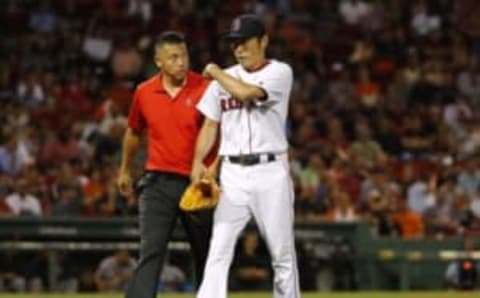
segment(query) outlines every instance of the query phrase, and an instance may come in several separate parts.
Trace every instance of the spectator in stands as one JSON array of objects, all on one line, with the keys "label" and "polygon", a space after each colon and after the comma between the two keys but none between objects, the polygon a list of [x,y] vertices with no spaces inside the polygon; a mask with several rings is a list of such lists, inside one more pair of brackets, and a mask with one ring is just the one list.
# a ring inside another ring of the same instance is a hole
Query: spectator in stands
[{"label": "spectator in stands", "polygon": [[115,210],[115,193],[111,196],[109,192],[112,185],[115,186],[110,177],[105,177],[105,173],[112,174],[102,169],[98,169],[94,168],[90,174],[87,182],[83,186],[83,195],[84,193],[82,212],[83,215],[92,217],[99,216],[112,216]]},{"label": "spectator in stands", "polygon": [[441,24],[441,18],[437,15],[430,14],[428,11],[427,1],[420,1],[413,7],[411,23],[411,26],[415,33],[420,36],[424,36],[433,31],[440,28]]},{"label": "spectator in stands", "polygon": [[[153,5],[151,0],[129,0],[128,9],[127,8],[127,13],[129,16],[133,16],[138,15],[146,26],[151,20],[153,16]],[[172,1],[176,4],[178,2]]]},{"label": "spectator in stands", "polygon": [[[374,57],[375,53],[375,50],[373,46],[370,41],[364,40],[360,40],[356,41],[352,52],[349,58],[349,62],[353,64],[360,65],[368,65]],[[366,71],[363,68],[362,71]],[[365,73],[361,74],[365,76]]]},{"label": "spectator in stands", "polygon": [[472,257],[471,253],[475,251],[476,245],[475,240],[472,236],[472,238],[465,238],[463,250],[460,254],[458,260],[450,262],[446,270],[445,275],[445,279],[448,288],[458,290],[474,290],[480,288],[480,262]]},{"label": "spectator in stands", "polygon": [[369,3],[367,1],[357,0],[344,0],[339,3],[338,10],[343,19],[344,22],[349,25],[359,25],[363,20],[370,12],[371,8]]},{"label": "spectator in stands", "polygon": [[477,66],[473,58],[469,64],[469,65],[460,71],[457,77],[456,85],[460,93],[464,96],[474,101],[478,101],[480,94],[480,75],[478,65]]},{"label": "spectator in stands", "polygon": [[326,212],[327,207],[326,196],[327,189],[324,174],[326,171],[326,166],[322,157],[319,153],[312,153],[308,158],[307,165],[299,172],[299,180],[301,192],[296,203],[297,211],[300,211],[302,217],[306,217],[311,220],[318,218],[319,215]]},{"label": "spectator in stands", "polygon": [[378,127],[374,137],[378,142],[381,147],[385,152],[389,156],[396,158],[400,157],[402,152],[402,145],[399,139],[399,135],[395,128],[394,120],[384,115],[379,117],[378,122]]},{"label": "spectator in stands", "polygon": [[397,230],[399,235],[403,238],[407,239],[414,238],[422,238],[425,234],[425,229],[423,219],[419,213],[415,212],[409,208],[406,199],[405,195],[402,191],[402,189],[398,185],[392,186],[388,193],[391,198],[391,202],[395,205],[393,213],[393,222]]},{"label": "spectator in stands", "polygon": [[353,222],[358,221],[359,217],[355,209],[355,207],[348,193],[340,190],[332,191],[330,198],[332,202],[331,207],[329,211],[326,215],[326,219],[333,222]]},{"label": "spectator in stands", "polygon": [[16,180],[15,185],[15,191],[6,197],[5,201],[12,213],[17,216],[25,215],[36,216],[40,216],[43,214],[41,205],[39,199],[32,193],[30,191],[31,186],[25,177],[21,177]]},{"label": "spectator in stands", "polygon": [[44,0],[40,2],[39,6],[31,12],[29,22],[29,26],[31,30],[42,33],[51,33],[55,31],[58,25],[58,18],[55,11],[51,8],[51,1],[47,0]]},{"label": "spectator in stands", "polygon": [[323,145],[325,146],[328,144],[332,146],[331,151],[331,157],[336,157],[343,161],[348,160],[348,155],[349,141],[347,138],[342,120],[338,117],[332,117],[326,120],[327,130],[325,140],[327,144]]},{"label": "spectator in stands", "polygon": [[270,286],[271,272],[267,254],[264,251],[262,252],[257,232],[253,231],[249,231],[244,233],[239,252],[235,261],[236,264],[232,267],[234,269],[233,276],[234,289],[245,291],[251,291],[268,290]]},{"label": "spectator in stands", "polygon": [[163,267],[161,274],[160,273],[159,287],[161,291],[184,291],[188,289],[188,284],[186,274],[178,267],[170,263],[166,262]]},{"label": "spectator in stands", "polygon": [[41,150],[39,162],[43,165],[61,165],[71,160],[81,158],[81,152],[78,141],[73,133],[71,129],[66,129],[55,133],[51,132],[47,137],[43,146]]},{"label": "spectator in stands", "polygon": [[51,188],[52,190],[52,202],[51,215],[58,216],[64,216],[81,215],[83,194],[81,178],[75,173],[71,163],[63,164],[58,171],[56,179]]},{"label": "spectator in stands", "polygon": [[79,276],[78,277],[78,292],[85,292],[90,293],[96,291],[97,291],[97,287],[95,283],[95,274],[96,273],[91,270],[88,270],[81,272]]},{"label": "spectator in stands", "polygon": [[394,224],[391,217],[392,211],[392,204],[391,197],[388,196],[387,193],[381,193],[378,189],[373,189],[367,194],[366,201],[366,208],[364,216],[372,225],[372,230],[375,235],[386,236],[392,235],[394,231]]},{"label": "spectator in stands", "polygon": [[3,144],[0,144],[0,172],[9,175],[13,175],[17,174],[21,172],[28,166],[32,165],[35,161],[28,149],[24,140],[20,139],[20,135],[13,132],[13,130],[7,132],[4,138],[5,139]]},{"label": "spectator in stands", "polygon": [[474,121],[468,121],[468,123],[465,123],[466,132],[466,136],[461,140],[458,146],[459,156],[480,156],[480,125],[475,124],[479,122],[476,120]]},{"label": "spectator in stands", "polygon": [[408,208],[415,212],[423,215],[426,210],[431,207],[435,205],[437,200],[436,196],[437,186],[437,177],[433,175],[429,177],[427,173],[417,173],[416,176],[417,176],[416,181],[409,185],[407,189],[407,200]]},{"label": "spectator in stands", "polygon": [[341,187],[342,190],[348,193],[351,201],[356,207],[360,206],[360,202],[359,202],[361,195],[362,179],[364,179],[363,174],[358,173],[349,160],[343,160],[339,158],[333,160],[328,172],[327,176],[329,187],[335,189]]},{"label": "spectator in stands", "polygon": [[45,99],[45,91],[41,81],[40,72],[35,70],[30,70],[25,76],[25,80],[18,83],[17,88],[17,93],[18,103],[23,106],[31,108],[40,106],[40,105],[44,104]]},{"label": "spectator in stands", "polygon": [[19,255],[14,252],[10,251],[6,251],[0,255],[0,292],[25,292],[27,288],[26,280],[17,263],[20,261]]},{"label": "spectator in stands", "polygon": [[381,105],[383,100],[383,96],[380,84],[376,81],[372,79],[371,74],[369,69],[363,66],[359,68],[357,75],[357,81],[355,86],[356,99],[364,109],[373,109]]},{"label": "spectator in stands", "polygon": [[42,253],[32,253],[32,254],[23,252],[21,253],[14,251],[9,250],[1,252],[0,256],[0,292],[15,292],[19,293],[30,292],[39,292],[44,290],[45,280],[45,263],[46,259],[44,258]]},{"label": "spectator in stands", "polygon": [[450,191],[449,187],[455,182],[455,177],[448,177],[446,181],[441,185],[437,191],[435,204],[425,210],[424,216],[427,230],[427,234],[432,235],[444,236],[447,235],[460,235],[464,233],[465,228],[462,224],[462,220],[467,220],[467,216],[468,205],[464,194],[455,192],[455,190]]},{"label": "spectator in stands", "polygon": [[467,120],[472,117],[473,114],[470,106],[465,100],[460,97],[458,97],[446,104],[443,111],[443,121],[448,127],[460,140],[466,136],[466,129],[463,124],[464,120]]},{"label": "spectator in stands", "polygon": [[458,182],[457,180],[458,187],[472,197],[475,196],[480,188],[480,163],[478,159],[474,157],[470,157],[464,161],[464,164],[458,176]]},{"label": "spectator in stands", "polygon": [[[390,176],[389,169],[384,166],[378,165],[371,168],[364,172],[365,175],[362,182],[361,187],[360,200],[359,204],[362,208],[369,204],[368,199],[369,195],[371,195],[373,190],[378,191],[378,195],[382,196],[386,195],[391,186],[395,184]],[[387,200],[384,205],[390,205],[390,201],[389,198],[385,197]]]},{"label": "spectator in stands", "polygon": [[386,159],[386,156],[383,150],[380,146],[377,141],[373,139],[370,127],[366,121],[362,121],[356,125],[356,136],[355,141],[352,142],[349,150],[350,152],[350,156],[354,164],[359,167],[365,169],[371,168],[377,165],[380,165],[384,163]]},{"label": "spectator in stands", "polygon": [[8,103],[8,101],[12,99],[14,95],[14,90],[12,80],[10,76],[10,72],[11,70],[9,69],[10,65],[8,63],[4,62],[0,62],[0,103],[5,104],[3,103]]},{"label": "spectator in stands", "polygon": [[91,59],[99,67],[98,71],[105,72],[104,65],[110,57],[112,52],[113,42],[108,30],[105,26],[97,25],[92,21],[84,39],[82,49],[87,58]]},{"label": "spectator in stands", "polygon": [[69,184],[65,184],[58,188],[57,189],[56,194],[57,196],[54,200],[51,211],[51,216],[77,216],[81,215],[81,193],[78,186]]},{"label": "spectator in stands", "polygon": [[114,77],[121,81],[127,81],[136,79],[140,73],[141,68],[143,64],[143,57],[141,57],[133,42],[129,36],[123,36],[118,42],[112,53],[111,65],[113,72]]},{"label": "spectator in stands", "polygon": [[334,99],[333,104],[336,109],[342,110],[348,108],[352,108],[354,105],[355,93],[355,89],[350,77],[350,71],[347,66],[339,62],[334,62],[331,67],[332,76],[327,87],[328,93],[328,97]]},{"label": "spectator in stands", "polygon": [[131,277],[136,266],[136,262],[129,254],[127,250],[118,250],[114,254],[103,259],[99,265],[95,273],[95,281],[98,291],[113,291],[117,292],[124,291],[130,278]]}]

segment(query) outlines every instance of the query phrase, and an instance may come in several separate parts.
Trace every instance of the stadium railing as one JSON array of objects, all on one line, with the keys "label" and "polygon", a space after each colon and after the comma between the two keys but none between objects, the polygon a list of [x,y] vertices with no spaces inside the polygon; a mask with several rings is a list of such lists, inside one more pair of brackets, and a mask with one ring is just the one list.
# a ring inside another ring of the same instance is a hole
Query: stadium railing
[{"label": "stadium railing", "polygon": [[[382,238],[372,237],[368,224],[364,222],[353,223],[305,222],[297,222],[294,227],[297,241],[319,246],[315,254],[309,255],[310,258],[329,258],[326,253],[325,243],[335,244],[327,247],[346,247],[337,244],[346,243],[350,250],[349,254],[355,267],[358,289],[437,289],[443,287],[444,270],[448,262],[462,257],[462,238],[457,238],[437,240],[433,239],[425,239],[405,240],[397,238]],[[139,231],[136,218],[87,218],[53,217],[48,218],[32,217],[17,217],[15,218],[0,218],[0,250],[34,251],[43,250],[47,251],[49,264],[48,269],[49,285],[53,288],[57,279],[58,271],[58,251],[111,251],[121,249],[137,251]],[[189,247],[182,228],[179,224],[174,230],[172,240],[169,244],[169,249],[189,253]],[[478,252],[474,257],[479,258]]]}]

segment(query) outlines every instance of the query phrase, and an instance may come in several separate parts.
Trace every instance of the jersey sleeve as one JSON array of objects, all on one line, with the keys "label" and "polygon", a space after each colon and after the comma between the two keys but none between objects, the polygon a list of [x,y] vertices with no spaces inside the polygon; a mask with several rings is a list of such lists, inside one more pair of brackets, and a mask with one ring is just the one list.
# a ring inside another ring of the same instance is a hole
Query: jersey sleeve
[{"label": "jersey sleeve", "polygon": [[139,89],[136,89],[136,90],[133,97],[133,101],[131,105],[128,117],[128,126],[132,129],[138,131],[139,131],[144,129],[146,125],[145,119],[142,113],[140,102],[140,93]]},{"label": "jersey sleeve", "polygon": [[256,101],[256,105],[261,105],[265,102],[272,101],[279,101],[289,96],[293,81],[293,72],[290,66],[286,64],[278,64],[275,70],[270,72],[263,78],[257,83],[257,86],[263,89],[266,94],[266,97],[260,100]]},{"label": "jersey sleeve", "polygon": [[220,88],[221,88],[217,81],[212,81],[209,85],[205,91],[197,105],[197,109],[206,117],[216,122],[220,122],[222,112],[219,99]]}]

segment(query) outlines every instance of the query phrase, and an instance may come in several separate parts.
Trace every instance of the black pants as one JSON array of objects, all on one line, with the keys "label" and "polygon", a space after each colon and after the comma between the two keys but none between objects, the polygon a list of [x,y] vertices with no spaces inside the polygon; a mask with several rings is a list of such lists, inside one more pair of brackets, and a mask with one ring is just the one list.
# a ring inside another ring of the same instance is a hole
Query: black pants
[{"label": "black pants", "polygon": [[197,287],[201,281],[207,256],[212,224],[212,210],[187,213],[180,210],[178,206],[180,198],[189,183],[189,178],[175,174],[156,172],[147,172],[139,181],[137,188],[139,196],[139,219],[141,243],[140,260],[137,268],[128,285],[126,293],[126,298],[150,298],[155,297],[160,271],[163,267],[167,246],[178,217],[181,219],[191,247],[195,268],[195,279]]}]

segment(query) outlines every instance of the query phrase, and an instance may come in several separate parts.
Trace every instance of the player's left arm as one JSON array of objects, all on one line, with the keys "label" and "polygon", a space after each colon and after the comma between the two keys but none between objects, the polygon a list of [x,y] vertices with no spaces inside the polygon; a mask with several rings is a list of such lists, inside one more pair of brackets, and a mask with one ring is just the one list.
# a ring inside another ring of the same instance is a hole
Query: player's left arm
[{"label": "player's left arm", "polygon": [[215,80],[229,93],[235,98],[243,102],[248,102],[257,99],[262,99],[267,97],[267,94],[264,89],[258,86],[244,82],[232,76],[223,70],[217,65],[213,63],[209,63],[204,69],[203,74],[208,77],[210,77]]}]

